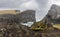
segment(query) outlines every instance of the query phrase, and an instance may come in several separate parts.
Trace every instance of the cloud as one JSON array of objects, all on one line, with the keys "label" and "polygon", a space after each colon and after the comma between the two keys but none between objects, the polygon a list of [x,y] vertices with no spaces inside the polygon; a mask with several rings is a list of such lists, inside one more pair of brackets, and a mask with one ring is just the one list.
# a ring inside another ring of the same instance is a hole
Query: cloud
[{"label": "cloud", "polygon": [[0,8],[19,8],[21,3],[29,1],[30,0],[0,0]]},{"label": "cloud", "polygon": [[46,15],[47,14],[49,9],[50,9],[51,5],[54,4],[60,5],[60,0],[56,1],[58,0],[44,0],[46,1],[42,0],[37,0],[39,7],[40,10],[37,10],[36,15],[37,21],[39,21],[43,19]]},{"label": "cloud", "polygon": [[[46,15],[48,13],[48,10],[50,6],[49,5],[48,2],[49,0],[46,0],[44,1],[44,0],[36,0],[39,6],[39,8],[40,10],[37,10],[37,12],[36,12],[36,18],[37,18],[36,20],[39,21],[42,20]],[[49,6],[49,7],[48,6]]]},{"label": "cloud", "polygon": [[30,0],[30,1],[22,3],[20,6],[21,11],[28,10],[26,9],[31,9],[36,10],[36,20],[38,21],[42,20],[42,17],[43,19],[45,15],[46,15],[49,8],[47,7],[48,1],[48,0],[43,1],[45,0]]},{"label": "cloud", "polygon": [[36,10],[38,9],[38,5],[34,0],[30,0],[32,1],[25,2],[20,5],[21,12],[23,10],[31,9]]},{"label": "cloud", "polygon": [[21,2],[21,0],[0,0],[0,8],[19,8],[19,6]]},{"label": "cloud", "polygon": [[52,4],[56,4],[60,5],[60,0],[0,0],[0,8],[11,8],[16,9],[14,8],[19,9],[22,11],[23,11],[27,9],[31,9],[36,10],[36,17],[37,19],[35,20],[39,21],[43,19],[46,15],[48,12],[48,11],[50,8]]},{"label": "cloud", "polygon": [[0,8],[16,8],[21,10],[22,11],[23,11],[27,9],[31,9],[36,10],[36,17],[37,19],[35,20],[39,21],[45,16],[47,12],[46,13],[47,9],[47,6],[48,0],[43,1],[45,0],[1,0],[0,3]]}]

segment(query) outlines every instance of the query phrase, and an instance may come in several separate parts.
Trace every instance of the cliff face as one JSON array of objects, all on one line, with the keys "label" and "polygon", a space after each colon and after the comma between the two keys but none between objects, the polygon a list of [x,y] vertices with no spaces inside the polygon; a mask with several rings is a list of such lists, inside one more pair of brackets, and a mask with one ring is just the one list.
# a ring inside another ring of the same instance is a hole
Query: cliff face
[{"label": "cliff face", "polygon": [[36,20],[35,15],[35,11],[33,10],[28,10],[24,11],[19,14],[18,13],[18,17],[20,17],[21,22],[35,22]]},{"label": "cliff face", "polygon": [[60,16],[60,6],[53,4],[48,12],[48,16],[49,14],[52,18],[53,19],[59,18]]},{"label": "cliff face", "polygon": [[59,20],[60,22],[60,6],[53,4],[47,14],[42,20],[44,22],[46,19],[47,23],[60,23]]}]

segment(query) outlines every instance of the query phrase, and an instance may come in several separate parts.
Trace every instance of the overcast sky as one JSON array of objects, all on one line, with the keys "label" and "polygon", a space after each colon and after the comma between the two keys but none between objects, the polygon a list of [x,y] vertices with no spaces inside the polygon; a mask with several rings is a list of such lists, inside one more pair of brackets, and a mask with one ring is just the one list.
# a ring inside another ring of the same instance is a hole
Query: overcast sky
[{"label": "overcast sky", "polygon": [[54,4],[60,5],[60,0],[0,0],[0,9],[5,8],[9,8],[7,9],[11,8],[16,9],[20,9],[22,11],[29,9],[37,10],[36,11],[36,17],[37,19],[35,20],[39,21],[43,18],[44,18],[46,14],[47,14],[49,9],[50,9],[51,5]]}]

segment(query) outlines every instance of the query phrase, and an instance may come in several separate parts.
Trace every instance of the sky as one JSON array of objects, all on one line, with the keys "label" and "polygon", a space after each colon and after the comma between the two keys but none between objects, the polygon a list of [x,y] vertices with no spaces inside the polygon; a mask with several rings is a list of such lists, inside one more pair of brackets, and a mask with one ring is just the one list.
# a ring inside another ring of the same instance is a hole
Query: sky
[{"label": "sky", "polygon": [[0,0],[0,9],[17,9],[21,10],[21,12],[25,10],[32,9],[32,10],[36,10],[36,20],[37,22],[41,20],[45,17],[48,12],[48,11],[53,3],[54,4],[60,5],[60,0]]}]

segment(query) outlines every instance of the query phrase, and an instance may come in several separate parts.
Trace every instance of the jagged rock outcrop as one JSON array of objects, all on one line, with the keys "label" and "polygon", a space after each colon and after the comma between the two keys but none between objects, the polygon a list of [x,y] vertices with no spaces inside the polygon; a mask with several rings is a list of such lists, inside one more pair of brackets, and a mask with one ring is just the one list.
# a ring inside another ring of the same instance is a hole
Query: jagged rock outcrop
[{"label": "jagged rock outcrop", "polygon": [[[60,6],[53,4],[47,14],[42,20],[44,23],[45,20],[49,23],[60,23],[59,21],[60,21],[59,17],[60,19]],[[49,16],[50,16],[50,17],[49,18]],[[46,19],[47,19],[48,20],[46,20]]]},{"label": "jagged rock outcrop", "polygon": [[48,12],[48,16],[49,14],[52,18],[53,19],[59,18],[60,16],[60,6],[53,4]]},{"label": "jagged rock outcrop", "polygon": [[20,19],[21,22],[36,22],[35,13],[35,11],[33,10],[28,10],[24,11],[19,14],[17,14]]}]

